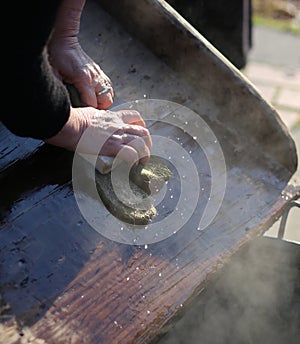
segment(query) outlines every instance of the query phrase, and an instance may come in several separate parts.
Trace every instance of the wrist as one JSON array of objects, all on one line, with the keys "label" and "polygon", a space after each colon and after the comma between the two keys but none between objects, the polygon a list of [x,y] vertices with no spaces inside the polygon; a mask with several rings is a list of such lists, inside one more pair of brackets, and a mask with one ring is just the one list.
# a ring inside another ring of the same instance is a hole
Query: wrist
[{"label": "wrist", "polygon": [[57,15],[54,31],[53,35],[56,35],[64,37],[68,37],[77,36],[79,32],[80,28],[80,22],[81,16],[85,2],[85,0],[63,0],[58,12]]},{"label": "wrist", "polygon": [[69,118],[61,130],[54,136],[48,139],[43,140],[47,143],[67,149],[73,151],[75,151],[78,143],[83,133],[88,126],[88,119],[80,109],[81,108],[76,108],[70,107],[70,113]]}]

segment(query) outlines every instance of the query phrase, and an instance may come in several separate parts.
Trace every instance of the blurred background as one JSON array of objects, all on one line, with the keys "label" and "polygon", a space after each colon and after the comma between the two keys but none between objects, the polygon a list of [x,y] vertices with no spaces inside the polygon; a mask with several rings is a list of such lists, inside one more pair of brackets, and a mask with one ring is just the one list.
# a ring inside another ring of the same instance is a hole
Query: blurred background
[{"label": "blurred background", "polygon": [[263,25],[267,26],[271,28],[278,29],[298,34],[300,33],[300,16],[299,18],[300,0],[252,0],[253,10],[253,17],[254,25]]},{"label": "blurred background", "polygon": [[[201,291],[199,299],[187,308],[183,317],[160,339],[159,344],[291,344],[299,343],[300,333],[300,209],[295,207],[290,210],[282,240],[278,239],[279,219],[268,231],[240,253],[205,290]],[[270,104],[274,106],[295,141],[299,158],[300,154],[300,0],[197,0],[169,0],[170,4],[184,17],[247,77]],[[300,170],[299,165],[295,177],[300,181]]]},{"label": "blurred background", "polygon": [[245,67],[247,63],[249,53],[254,44],[253,33],[256,26],[261,26],[294,34],[299,35],[300,31],[300,0],[294,0],[217,0],[213,1],[203,0],[169,0],[168,2],[186,19],[239,69]]}]

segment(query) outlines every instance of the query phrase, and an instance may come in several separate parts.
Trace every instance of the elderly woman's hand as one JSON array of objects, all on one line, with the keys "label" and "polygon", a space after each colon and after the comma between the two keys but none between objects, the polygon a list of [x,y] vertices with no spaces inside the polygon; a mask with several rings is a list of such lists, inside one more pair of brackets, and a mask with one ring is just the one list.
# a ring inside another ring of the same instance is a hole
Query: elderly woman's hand
[{"label": "elderly woman's hand", "polygon": [[131,110],[112,111],[104,110],[100,110],[90,107],[85,107],[81,108],[71,108],[69,119],[61,131],[53,137],[45,140],[47,143],[65,148],[72,151],[77,150],[82,153],[112,156],[117,156],[126,161],[131,166],[140,162],[144,164],[149,160],[152,143],[150,133],[145,127],[145,123],[141,116],[137,111]]},{"label": "elderly woman's hand", "polygon": [[93,61],[82,49],[76,38],[59,38],[53,39],[49,45],[49,60],[53,68],[55,73],[63,82],[71,84],[77,89],[80,95],[81,102],[83,105],[90,106],[100,109],[107,109],[112,105],[114,93],[111,81],[107,75],[102,71],[98,64]]},{"label": "elderly woman's hand", "polygon": [[56,19],[55,27],[48,43],[49,60],[57,77],[65,83],[72,84],[80,94],[81,101],[82,105],[94,107],[100,109],[106,109],[112,105],[114,93],[111,81],[96,62],[85,53],[78,40],[81,14],[84,6],[85,0],[63,0],[58,12]]}]

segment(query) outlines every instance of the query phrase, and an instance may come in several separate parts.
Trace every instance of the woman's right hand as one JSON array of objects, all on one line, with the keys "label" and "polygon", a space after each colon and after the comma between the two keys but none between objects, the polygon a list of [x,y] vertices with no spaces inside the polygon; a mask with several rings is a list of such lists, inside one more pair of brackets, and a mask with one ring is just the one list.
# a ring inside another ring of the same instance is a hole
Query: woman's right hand
[{"label": "woman's right hand", "polygon": [[54,136],[45,140],[47,143],[67,149],[72,151],[76,150],[78,144],[78,151],[82,153],[100,155],[117,156],[126,161],[131,166],[140,162],[144,164],[149,160],[152,143],[151,137],[148,129],[146,128],[145,123],[140,114],[134,110],[122,110],[118,111],[100,110],[90,107],[83,107],[75,108],[71,107],[69,119],[60,132]]}]

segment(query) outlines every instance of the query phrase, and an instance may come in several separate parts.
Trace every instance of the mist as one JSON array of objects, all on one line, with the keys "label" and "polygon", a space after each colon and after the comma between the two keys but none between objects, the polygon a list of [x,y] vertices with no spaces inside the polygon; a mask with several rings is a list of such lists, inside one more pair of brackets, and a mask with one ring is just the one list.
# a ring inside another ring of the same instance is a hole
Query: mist
[{"label": "mist", "polygon": [[242,249],[222,271],[216,279],[206,287],[206,292],[200,295],[199,300],[195,302],[178,323],[160,340],[158,344],[230,344],[248,344],[252,343],[277,344],[286,343],[293,344],[299,343],[300,333],[300,252],[298,244],[268,237],[262,237],[257,239],[248,246]]}]

